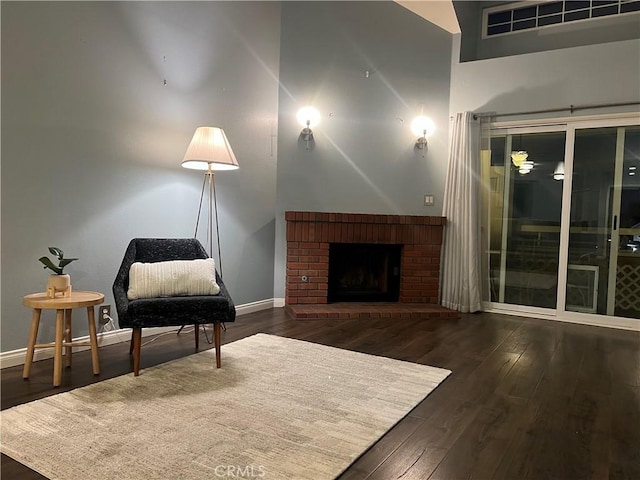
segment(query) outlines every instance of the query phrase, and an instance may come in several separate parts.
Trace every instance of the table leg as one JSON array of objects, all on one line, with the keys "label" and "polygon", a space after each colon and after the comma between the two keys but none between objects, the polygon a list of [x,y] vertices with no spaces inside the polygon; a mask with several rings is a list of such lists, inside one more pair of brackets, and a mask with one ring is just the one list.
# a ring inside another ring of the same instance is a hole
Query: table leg
[{"label": "table leg", "polygon": [[99,365],[98,346],[97,340],[95,319],[95,315],[94,306],[89,306],[91,307],[87,307],[87,311],[89,334],[90,342],[91,346],[92,364],[94,376],[100,373]]},{"label": "table leg", "polygon": [[[64,342],[68,344],[72,342],[72,309],[65,310],[64,340]],[[72,360],[72,347],[68,345],[65,345],[65,367],[70,367]]]},{"label": "table leg", "polygon": [[25,362],[23,370],[23,378],[25,379],[29,378],[31,365],[32,364],[39,326],[40,319],[41,315],[41,309],[33,309],[32,320],[28,347]]},{"label": "table leg", "polygon": [[54,350],[55,348],[54,361],[53,386],[55,387],[60,386],[62,375],[62,355],[63,343],[64,329],[65,309],[58,309],[56,312],[56,329]]}]

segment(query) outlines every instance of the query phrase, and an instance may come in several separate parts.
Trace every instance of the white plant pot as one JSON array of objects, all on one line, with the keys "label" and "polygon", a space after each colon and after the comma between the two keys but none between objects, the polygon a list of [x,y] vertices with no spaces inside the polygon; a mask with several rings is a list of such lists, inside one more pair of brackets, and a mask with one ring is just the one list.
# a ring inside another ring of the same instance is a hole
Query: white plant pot
[{"label": "white plant pot", "polygon": [[61,275],[53,274],[48,277],[46,290],[48,298],[55,298],[57,293],[62,293],[62,296],[67,297],[71,295],[71,290],[70,275],[66,274]]}]

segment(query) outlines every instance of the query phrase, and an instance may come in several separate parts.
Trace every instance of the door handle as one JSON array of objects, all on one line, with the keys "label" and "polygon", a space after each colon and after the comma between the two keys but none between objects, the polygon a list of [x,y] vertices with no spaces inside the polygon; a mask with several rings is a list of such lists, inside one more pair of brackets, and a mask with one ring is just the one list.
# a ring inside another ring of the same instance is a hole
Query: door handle
[{"label": "door handle", "polygon": [[617,229],[617,215],[614,215],[613,220],[613,230],[616,231]]}]

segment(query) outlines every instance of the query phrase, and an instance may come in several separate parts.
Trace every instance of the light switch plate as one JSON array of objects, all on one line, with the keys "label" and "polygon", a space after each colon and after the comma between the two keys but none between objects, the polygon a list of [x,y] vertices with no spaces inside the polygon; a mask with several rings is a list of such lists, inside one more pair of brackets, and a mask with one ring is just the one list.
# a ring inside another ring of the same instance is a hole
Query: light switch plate
[{"label": "light switch plate", "polygon": [[424,197],[424,205],[427,206],[433,206],[434,204],[434,195],[432,194],[425,194]]}]

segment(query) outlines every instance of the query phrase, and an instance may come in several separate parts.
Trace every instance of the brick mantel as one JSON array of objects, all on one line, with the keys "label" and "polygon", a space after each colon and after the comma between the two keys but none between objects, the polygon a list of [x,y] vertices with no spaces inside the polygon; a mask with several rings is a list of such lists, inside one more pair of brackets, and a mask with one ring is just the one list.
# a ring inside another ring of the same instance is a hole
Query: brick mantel
[{"label": "brick mantel", "polygon": [[329,244],[334,243],[398,244],[403,246],[401,257],[400,303],[437,303],[439,295],[440,256],[445,218],[432,216],[386,215],[289,211],[284,214],[287,226],[287,256],[285,301],[286,305],[311,304],[326,304],[328,288]]}]

